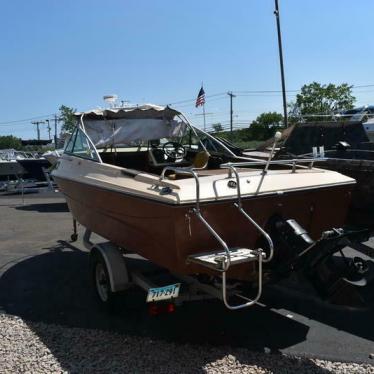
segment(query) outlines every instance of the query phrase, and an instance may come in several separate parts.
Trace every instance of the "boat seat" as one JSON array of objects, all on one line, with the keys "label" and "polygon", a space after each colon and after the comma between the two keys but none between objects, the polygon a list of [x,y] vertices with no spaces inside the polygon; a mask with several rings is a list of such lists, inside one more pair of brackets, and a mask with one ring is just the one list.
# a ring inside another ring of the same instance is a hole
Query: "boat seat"
[{"label": "boat seat", "polygon": [[198,152],[195,156],[193,160],[193,168],[196,169],[204,169],[207,167],[209,160],[210,156],[209,152],[205,151]]},{"label": "boat seat", "polygon": [[135,170],[148,171],[148,152],[144,151],[127,151],[123,152],[119,151],[107,151],[105,152],[101,152],[100,155],[103,162],[106,163]]}]

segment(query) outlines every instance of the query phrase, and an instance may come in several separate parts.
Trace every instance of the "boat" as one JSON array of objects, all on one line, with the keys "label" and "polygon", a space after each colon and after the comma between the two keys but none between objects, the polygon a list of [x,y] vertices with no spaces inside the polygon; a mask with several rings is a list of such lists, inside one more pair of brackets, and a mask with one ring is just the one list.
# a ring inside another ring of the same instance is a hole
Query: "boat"
[{"label": "boat", "polygon": [[52,165],[45,157],[41,157],[37,154],[31,154],[30,157],[25,158],[17,159],[17,161],[22,167],[25,171],[26,175],[25,178],[30,179],[37,181],[46,181],[45,171]]},{"label": "boat", "polygon": [[42,157],[46,159],[52,166],[56,164],[58,160],[61,156],[63,152],[63,149],[56,149],[54,150],[50,150],[42,154]]},{"label": "boat", "polygon": [[22,159],[27,157],[27,154],[25,152],[17,151],[13,149],[4,149],[0,151],[0,180],[18,179],[27,172],[24,169],[16,160]]},{"label": "boat", "polygon": [[333,253],[341,249],[342,240],[356,238],[360,233],[348,233],[340,228],[345,224],[355,180],[337,172],[313,167],[314,159],[259,160],[235,154],[224,142],[193,126],[183,114],[175,109],[151,104],[136,106],[94,110],[76,113],[77,126],[52,172],[53,178],[65,196],[72,216],[90,232],[96,233],[127,252],[135,253],[175,274],[190,276],[204,276],[211,281],[217,277],[222,281],[223,298],[228,307],[226,298],[227,282],[252,282],[261,285],[262,279],[275,280],[295,269],[304,269],[319,284],[328,282],[318,270]]},{"label": "boat", "polygon": [[353,122],[361,122],[370,140],[373,141],[374,139],[374,105],[366,105],[361,107],[350,109],[342,112],[335,115],[335,118],[339,120],[343,119],[344,121]]},{"label": "boat", "polygon": [[[286,159],[290,157],[301,158],[320,157],[315,160],[314,166],[336,171],[355,179],[356,184],[352,194],[352,200],[346,223],[352,226],[374,228],[374,144],[368,136],[365,122],[349,120],[349,121],[314,122],[298,123],[283,131],[281,142],[272,159]],[[269,154],[268,146],[274,141],[271,139],[260,147],[259,151],[264,151],[265,156]],[[249,157],[256,157],[256,152],[249,152]],[[319,162],[321,156],[325,159]]]},{"label": "boat", "polygon": [[31,179],[41,181],[45,181],[45,176],[43,170],[43,168],[47,169],[52,165],[48,160],[43,157],[41,157],[35,152],[29,152],[19,151],[12,149],[6,149],[4,150],[0,150],[0,176],[4,178],[14,178],[19,179],[21,176],[25,179]]},{"label": "boat", "polygon": [[2,180],[12,178],[16,178],[20,176],[25,172],[21,165],[16,162],[18,161],[14,160],[10,160],[3,158],[0,154],[0,179]]},{"label": "boat", "polygon": [[371,141],[374,141],[374,117],[372,117],[363,122],[364,129],[366,130],[368,136]]}]

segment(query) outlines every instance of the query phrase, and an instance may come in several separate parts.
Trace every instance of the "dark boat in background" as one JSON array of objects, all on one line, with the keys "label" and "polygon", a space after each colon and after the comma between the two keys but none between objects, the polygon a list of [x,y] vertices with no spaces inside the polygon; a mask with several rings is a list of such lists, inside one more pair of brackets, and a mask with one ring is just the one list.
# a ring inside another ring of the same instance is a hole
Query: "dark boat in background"
[{"label": "dark boat in background", "polygon": [[[364,128],[362,122],[345,121],[335,122],[318,122],[298,123],[284,130],[273,159],[286,159],[292,157],[300,158],[317,157],[315,166],[322,168],[336,171],[355,179],[357,183],[352,194],[352,202],[348,217],[348,224],[359,226],[374,227],[374,143],[370,141]],[[268,149],[274,139],[270,139],[253,152],[246,155],[256,158],[256,152],[261,152],[267,157],[270,153]],[[327,158],[322,162],[318,162],[318,157]]]},{"label": "dark boat in background", "polygon": [[39,181],[46,181],[45,173],[42,169],[47,169],[51,166],[50,162],[46,159],[37,157],[34,154],[34,157],[30,158],[18,159],[17,161],[22,167],[25,170],[27,178]]}]

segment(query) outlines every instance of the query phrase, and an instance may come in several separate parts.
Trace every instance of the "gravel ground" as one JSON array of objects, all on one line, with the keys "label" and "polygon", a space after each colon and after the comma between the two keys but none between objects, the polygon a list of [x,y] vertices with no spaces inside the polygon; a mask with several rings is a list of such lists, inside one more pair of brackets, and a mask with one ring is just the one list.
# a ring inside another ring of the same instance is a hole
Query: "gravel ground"
[{"label": "gravel ground", "polygon": [[295,357],[277,354],[271,354],[252,352],[245,349],[224,347],[182,345],[132,336],[123,335],[97,330],[74,328],[24,321],[20,318],[10,315],[0,314],[0,373],[200,373],[346,373],[374,373],[374,366],[351,363],[343,363]]}]

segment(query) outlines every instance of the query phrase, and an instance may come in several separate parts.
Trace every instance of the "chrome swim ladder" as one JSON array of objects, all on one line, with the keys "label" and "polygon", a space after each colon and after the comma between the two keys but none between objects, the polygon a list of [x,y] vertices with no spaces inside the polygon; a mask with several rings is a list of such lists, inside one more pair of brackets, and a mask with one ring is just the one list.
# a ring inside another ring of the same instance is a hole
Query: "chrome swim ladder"
[{"label": "chrome swim ladder", "polygon": [[[222,281],[221,285],[222,299],[226,307],[231,310],[235,310],[250,307],[257,303],[262,294],[263,273],[262,268],[263,263],[269,262],[273,257],[274,251],[274,247],[272,239],[250,215],[243,209],[240,186],[240,177],[235,167],[231,165],[223,165],[220,167],[229,169],[229,179],[234,173],[236,180],[236,188],[237,196],[234,205],[250,224],[254,226],[267,241],[269,248],[269,255],[266,255],[262,248],[254,249],[235,247],[229,247],[224,240],[214,229],[204,217],[200,208],[200,181],[197,173],[194,169],[190,168],[165,167],[162,172],[159,181],[164,181],[166,171],[171,171],[178,175],[192,176],[195,180],[196,192],[196,199],[195,206],[192,211],[204,226],[217,241],[221,245],[221,250],[199,253],[188,256],[186,263],[194,263],[211,269],[220,272]],[[228,298],[227,281],[226,272],[233,266],[254,261],[258,263],[258,284],[256,298],[250,299],[240,294],[235,294],[247,302],[237,305],[230,305]]]}]

